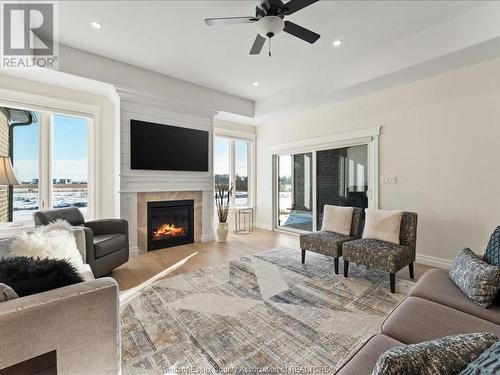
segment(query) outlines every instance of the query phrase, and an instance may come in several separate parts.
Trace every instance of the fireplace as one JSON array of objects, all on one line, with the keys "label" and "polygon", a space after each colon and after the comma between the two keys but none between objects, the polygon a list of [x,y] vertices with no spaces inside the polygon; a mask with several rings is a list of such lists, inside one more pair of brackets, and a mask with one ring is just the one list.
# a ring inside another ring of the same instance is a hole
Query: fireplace
[{"label": "fireplace", "polygon": [[174,201],[147,202],[147,251],[175,246],[194,242],[194,200],[178,200]]}]

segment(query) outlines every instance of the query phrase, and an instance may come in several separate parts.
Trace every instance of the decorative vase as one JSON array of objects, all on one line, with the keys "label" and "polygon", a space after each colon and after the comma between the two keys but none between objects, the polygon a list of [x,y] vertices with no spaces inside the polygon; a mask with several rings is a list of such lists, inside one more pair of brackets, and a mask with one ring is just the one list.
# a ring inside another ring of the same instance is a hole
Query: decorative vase
[{"label": "decorative vase", "polygon": [[228,235],[229,231],[229,227],[227,222],[222,222],[224,223],[219,222],[217,230],[218,240],[220,242],[226,242]]}]

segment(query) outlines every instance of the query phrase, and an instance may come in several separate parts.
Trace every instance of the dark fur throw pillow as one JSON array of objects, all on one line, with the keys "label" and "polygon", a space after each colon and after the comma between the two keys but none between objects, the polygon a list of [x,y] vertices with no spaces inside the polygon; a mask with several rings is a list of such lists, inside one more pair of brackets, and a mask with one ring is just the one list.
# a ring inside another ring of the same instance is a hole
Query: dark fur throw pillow
[{"label": "dark fur throw pillow", "polygon": [[38,293],[78,283],[84,281],[82,277],[75,268],[69,261],[62,259],[43,259],[27,257],[9,257],[0,259],[0,282],[8,285],[21,297]]}]

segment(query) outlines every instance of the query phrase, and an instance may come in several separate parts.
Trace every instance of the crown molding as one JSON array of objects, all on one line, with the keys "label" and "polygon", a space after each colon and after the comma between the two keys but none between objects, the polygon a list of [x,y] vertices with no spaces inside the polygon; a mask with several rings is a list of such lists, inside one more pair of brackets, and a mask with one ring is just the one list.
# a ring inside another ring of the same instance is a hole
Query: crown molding
[{"label": "crown molding", "polygon": [[163,97],[156,96],[125,87],[115,86],[116,91],[122,101],[125,101],[162,109],[167,109],[171,111],[181,113],[212,120],[218,113],[218,111],[192,106]]}]

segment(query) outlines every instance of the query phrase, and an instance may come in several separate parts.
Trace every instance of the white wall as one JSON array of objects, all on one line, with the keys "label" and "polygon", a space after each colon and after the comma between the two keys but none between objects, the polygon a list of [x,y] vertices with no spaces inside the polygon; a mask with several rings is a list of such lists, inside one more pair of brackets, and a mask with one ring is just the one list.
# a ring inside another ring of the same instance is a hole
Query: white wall
[{"label": "white wall", "polygon": [[0,88],[44,97],[49,99],[48,103],[50,104],[50,98],[69,101],[98,107],[100,114],[100,122],[97,129],[98,135],[97,134],[98,143],[99,169],[97,196],[97,208],[96,217],[111,217],[115,216],[118,190],[118,183],[115,172],[115,160],[114,153],[116,147],[120,147],[114,141],[114,119],[115,104],[108,98],[104,96],[63,88],[62,87],[0,74]]},{"label": "white wall", "polygon": [[219,130],[222,132],[226,132],[226,134],[233,132],[234,135],[240,134],[242,136],[253,138],[256,136],[257,128],[254,126],[237,123],[235,122],[222,120],[215,117],[213,122],[215,130]]},{"label": "white wall", "polygon": [[351,130],[383,126],[380,141],[380,176],[397,176],[398,184],[380,186],[380,208],[409,210],[419,213],[417,252],[420,260],[428,262],[452,259],[461,248],[468,246],[481,254],[494,227],[500,223],[499,173],[500,159],[500,59],[494,59],[465,68],[322,108],[306,112],[259,126],[257,132],[257,224],[268,229],[272,227],[272,180],[271,145],[328,135]]},{"label": "white wall", "polygon": [[59,71],[99,81],[110,83],[120,88],[130,90],[136,93],[142,93],[155,97],[167,99],[171,102],[188,105],[197,108],[208,110],[225,111],[240,115],[254,117],[254,101],[238,97],[144,69],[104,57],[62,45],[60,45],[60,54]]}]

